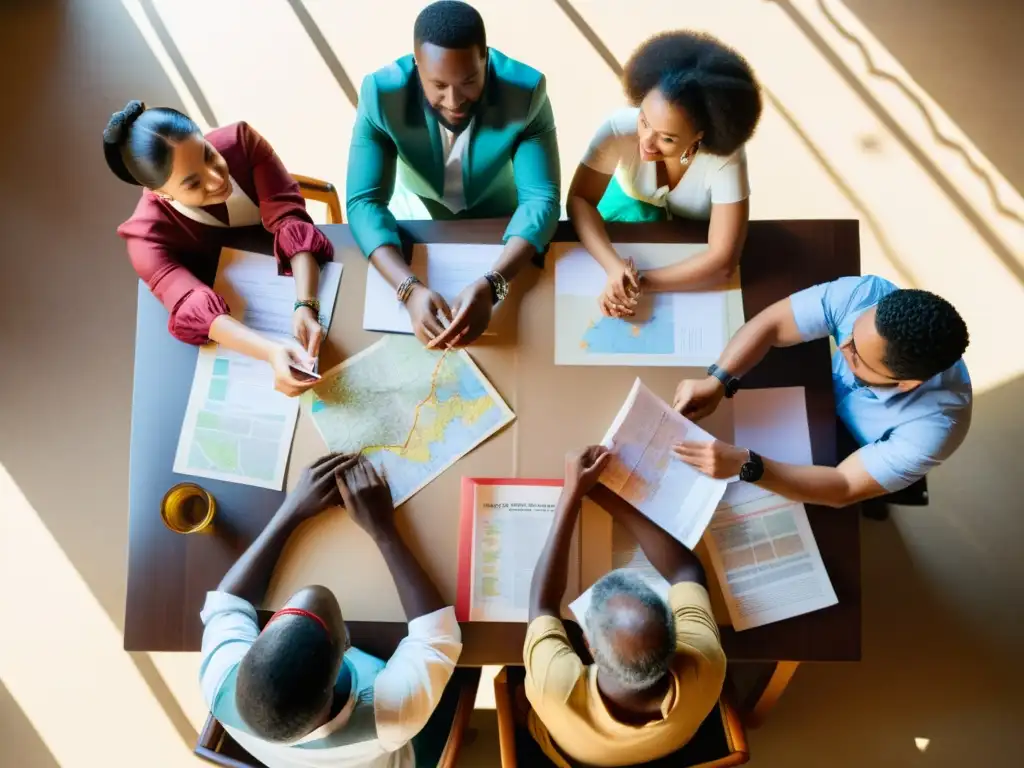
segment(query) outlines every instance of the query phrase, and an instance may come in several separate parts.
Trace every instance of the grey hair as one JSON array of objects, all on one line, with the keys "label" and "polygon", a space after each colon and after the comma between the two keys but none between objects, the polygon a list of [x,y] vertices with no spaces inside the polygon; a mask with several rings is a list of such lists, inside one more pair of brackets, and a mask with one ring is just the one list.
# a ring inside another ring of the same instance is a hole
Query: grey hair
[{"label": "grey hair", "polygon": [[[632,690],[645,690],[668,673],[670,664],[675,652],[676,640],[675,624],[669,606],[643,579],[628,570],[618,569],[608,573],[593,585],[590,604],[585,615],[585,622],[594,660],[601,669],[612,676],[623,686]],[[626,658],[616,647],[616,637],[631,631],[630,625],[636,621],[636,611],[632,616],[626,615],[622,607],[608,604],[620,596],[635,604],[640,613],[649,621],[648,630],[651,634],[651,642],[640,643],[642,649]]]}]

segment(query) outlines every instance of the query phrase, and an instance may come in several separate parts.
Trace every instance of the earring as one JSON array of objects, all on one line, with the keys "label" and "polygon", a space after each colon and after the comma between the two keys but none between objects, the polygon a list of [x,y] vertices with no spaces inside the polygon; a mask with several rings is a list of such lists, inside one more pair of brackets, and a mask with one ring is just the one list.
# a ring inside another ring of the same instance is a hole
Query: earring
[{"label": "earring", "polygon": [[691,145],[681,159],[681,164],[685,166],[689,164],[692,158],[696,153],[699,149],[700,145],[700,139]]}]

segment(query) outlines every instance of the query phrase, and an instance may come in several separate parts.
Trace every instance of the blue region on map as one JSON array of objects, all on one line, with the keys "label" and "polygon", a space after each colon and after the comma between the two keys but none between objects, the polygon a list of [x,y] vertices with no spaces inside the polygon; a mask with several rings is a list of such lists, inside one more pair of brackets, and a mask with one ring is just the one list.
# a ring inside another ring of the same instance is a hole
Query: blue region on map
[{"label": "blue region on map", "polygon": [[672,301],[662,302],[655,301],[651,317],[647,322],[639,324],[616,318],[602,317],[585,332],[583,339],[588,354],[609,354],[666,355],[673,354],[675,350],[675,325]]},{"label": "blue region on map", "polygon": [[439,383],[436,394],[437,402],[445,402],[453,396],[457,396],[465,401],[472,401],[490,395],[480,380],[469,372],[457,357],[450,361],[456,372],[456,377],[455,381],[447,380]]}]

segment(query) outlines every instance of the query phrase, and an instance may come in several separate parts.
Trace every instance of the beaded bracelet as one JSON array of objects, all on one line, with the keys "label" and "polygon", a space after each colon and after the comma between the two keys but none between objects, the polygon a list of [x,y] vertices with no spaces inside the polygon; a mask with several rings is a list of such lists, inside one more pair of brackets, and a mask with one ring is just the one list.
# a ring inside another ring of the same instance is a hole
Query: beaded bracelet
[{"label": "beaded bracelet", "polygon": [[311,299],[298,300],[294,302],[293,312],[296,311],[301,307],[307,307],[311,309],[314,314],[318,316],[320,312],[320,302],[316,297]]}]

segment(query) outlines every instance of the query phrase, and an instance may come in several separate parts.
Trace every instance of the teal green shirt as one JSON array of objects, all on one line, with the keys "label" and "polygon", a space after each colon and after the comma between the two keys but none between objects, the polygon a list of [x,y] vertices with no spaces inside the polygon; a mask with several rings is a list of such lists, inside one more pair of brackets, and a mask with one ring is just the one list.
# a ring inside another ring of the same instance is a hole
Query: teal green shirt
[{"label": "teal green shirt", "polygon": [[[554,120],[542,73],[491,48],[488,52],[487,80],[463,162],[463,187],[467,209],[458,214],[459,218],[511,217],[503,239],[519,236],[543,253],[554,234],[560,212],[560,170]],[[444,163],[439,124],[424,101],[413,57],[409,55],[366,77],[362,83],[359,104],[351,142],[347,180],[347,212],[352,234],[365,256],[384,244],[400,247],[397,222],[387,207],[395,190],[396,172],[407,190],[428,201],[442,202],[444,191]]]}]

